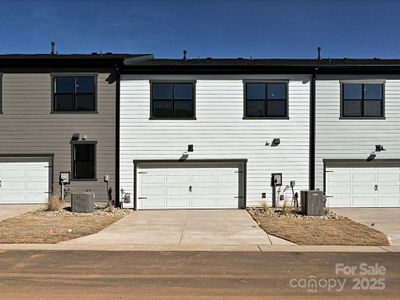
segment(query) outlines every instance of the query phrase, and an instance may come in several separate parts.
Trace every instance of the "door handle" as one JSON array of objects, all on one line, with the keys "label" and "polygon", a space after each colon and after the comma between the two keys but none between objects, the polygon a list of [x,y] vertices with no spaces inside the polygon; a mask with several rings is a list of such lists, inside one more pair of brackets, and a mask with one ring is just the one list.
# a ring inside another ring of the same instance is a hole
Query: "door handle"
[{"label": "door handle", "polygon": [[374,188],[375,191],[378,191],[378,185],[375,185]]},{"label": "door handle", "polygon": [[189,192],[192,192],[192,186],[189,186]]}]

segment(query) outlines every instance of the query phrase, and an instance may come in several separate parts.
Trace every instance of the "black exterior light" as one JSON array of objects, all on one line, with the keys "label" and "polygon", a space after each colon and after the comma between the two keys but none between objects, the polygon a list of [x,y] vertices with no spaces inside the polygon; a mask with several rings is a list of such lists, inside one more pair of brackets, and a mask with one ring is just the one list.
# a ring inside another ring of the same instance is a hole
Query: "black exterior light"
[{"label": "black exterior light", "polygon": [[193,144],[189,144],[188,146],[188,150],[186,151],[190,152],[193,152],[194,151],[194,147]]},{"label": "black exterior light", "polygon": [[80,134],[78,133],[73,133],[71,140],[72,141],[78,141],[80,138]]},{"label": "black exterior light", "polygon": [[383,145],[375,145],[375,152],[387,151],[385,150],[387,149],[384,149]]},{"label": "black exterior light", "polygon": [[271,144],[271,147],[275,147],[279,145],[280,143],[280,138],[274,138]]},{"label": "black exterior light", "polygon": [[376,157],[376,156],[375,152],[373,152],[368,156],[367,161],[371,161],[375,159]]}]

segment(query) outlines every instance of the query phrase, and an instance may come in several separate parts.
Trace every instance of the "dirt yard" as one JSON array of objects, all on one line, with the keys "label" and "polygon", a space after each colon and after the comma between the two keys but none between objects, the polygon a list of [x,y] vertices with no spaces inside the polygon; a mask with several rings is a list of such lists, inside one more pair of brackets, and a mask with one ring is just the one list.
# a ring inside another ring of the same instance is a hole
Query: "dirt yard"
[{"label": "dirt yard", "polygon": [[95,233],[103,229],[113,223],[119,220],[129,213],[130,211],[115,209],[111,212],[99,209],[96,209],[95,213],[87,214],[80,213],[80,214],[69,212],[66,208],[59,211],[49,212],[41,209],[35,211],[26,213],[0,222],[0,243],[7,244],[20,244],[24,243],[47,244],[52,244],[68,240],[77,238]]},{"label": "dirt yard", "polygon": [[321,217],[314,217],[304,216],[293,212],[287,213],[288,212],[275,211],[271,209],[248,209],[249,213],[259,224],[262,229],[268,233],[295,243],[299,245],[332,245],[385,246],[389,245],[387,236],[381,232],[365,225],[357,223],[347,218],[335,215],[333,212]]}]

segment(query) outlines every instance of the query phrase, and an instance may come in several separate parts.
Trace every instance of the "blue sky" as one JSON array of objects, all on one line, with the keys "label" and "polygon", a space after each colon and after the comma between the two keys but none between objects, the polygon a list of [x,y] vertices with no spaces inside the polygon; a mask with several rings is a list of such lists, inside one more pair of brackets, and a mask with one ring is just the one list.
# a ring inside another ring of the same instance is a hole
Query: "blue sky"
[{"label": "blue sky", "polygon": [[134,1],[81,1],[77,0],[61,1],[25,1],[19,0],[11,1],[1,0],[0,5],[0,18],[2,22],[0,29],[0,53],[49,53],[50,41],[56,41],[58,53],[89,53],[93,51],[135,53],[153,53],[158,57],[176,58],[182,56],[182,50],[187,49],[190,57],[239,57],[270,58],[283,57],[304,58],[315,57],[317,47],[321,45],[323,57],[365,57],[400,58],[400,1],[350,1],[323,0],[263,1],[259,0],[235,1],[222,0]]}]

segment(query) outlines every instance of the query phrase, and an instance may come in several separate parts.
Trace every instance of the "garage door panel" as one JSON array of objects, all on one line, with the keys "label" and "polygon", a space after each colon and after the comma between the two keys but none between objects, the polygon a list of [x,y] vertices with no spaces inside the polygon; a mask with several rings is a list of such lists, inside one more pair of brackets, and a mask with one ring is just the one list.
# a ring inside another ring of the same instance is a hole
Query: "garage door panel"
[{"label": "garage door panel", "polygon": [[351,177],[350,173],[338,172],[334,171],[336,172],[331,172],[327,173],[327,179],[332,182],[347,182],[351,181]]},{"label": "garage door panel", "polygon": [[217,203],[218,207],[229,208],[238,208],[238,199],[232,196],[228,196],[218,195],[217,199]]},{"label": "garage door panel", "polygon": [[167,168],[166,171],[166,175],[168,176],[175,175],[186,176],[190,176],[190,169],[182,168]]},{"label": "garage door panel", "polygon": [[25,189],[28,191],[46,191],[48,187],[48,184],[45,182],[32,182],[28,181],[26,184]]},{"label": "garage door panel", "polygon": [[[333,196],[327,198],[327,202],[330,207],[400,207],[400,168],[396,167],[358,168],[339,168],[327,168],[326,179],[326,196]],[[343,180],[345,178],[350,180]]]},{"label": "garage door panel", "polygon": [[[195,166],[191,165],[187,167],[169,167],[156,169],[157,177],[151,180],[144,179],[150,175],[148,171],[146,175],[143,169],[138,169],[138,194],[143,197],[148,198],[139,202],[139,208],[238,208],[239,204],[239,200],[238,196],[239,190],[239,168],[235,168],[211,167],[211,164]],[[149,201],[156,201],[154,205],[149,204]],[[157,199],[152,198],[157,195]],[[149,176],[154,176],[153,173]],[[161,199],[165,200],[163,203]]]},{"label": "garage door panel", "polygon": [[166,189],[166,196],[178,196],[185,195],[185,196],[189,195],[189,191],[188,187],[184,186],[185,187],[171,186],[167,186]]},{"label": "garage door panel", "polygon": [[360,184],[354,183],[352,187],[352,193],[355,194],[374,194],[375,192],[374,185],[373,183],[367,184]]},{"label": "garage door panel", "polygon": [[25,203],[46,203],[48,199],[49,183],[50,178],[49,175],[49,162],[40,161],[34,162],[28,162],[0,162],[0,179],[2,182],[0,189],[0,203],[12,204]]},{"label": "garage door panel", "polygon": [[142,185],[141,190],[141,195],[152,196],[159,195],[164,196],[165,194],[165,188],[162,184],[162,186],[156,185]]},{"label": "garage door panel", "polygon": [[7,190],[19,190],[24,191],[26,188],[26,184],[28,184],[24,181],[15,181],[5,180],[7,181],[2,180],[2,184],[1,189],[2,191]]},{"label": "garage door panel", "polygon": [[397,173],[384,173],[382,174],[378,174],[377,177],[377,182],[380,184],[387,184],[398,183],[400,180],[400,175]]},{"label": "garage door panel", "polygon": [[167,175],[166,178],[166,183],[169,184],[176,184],[188,186],[190,185],[190,177],[187,175]]},{"label": "garage door panel", "polygon": [[380,184],[378,187],[377,196],[388,194],[395,195],[399,195],[400,193],[400,189],[399,185],[384,185]]},{"label": "garage door panel", "polygon": [[327,200],[327,206],[330,207],[348,207],[352,205],[351,201],[351,197],[346,195],[333,195],[333,197],[328,197]]},{"label": "garage door panel", "polygon": [[173,198],[167,198],[166,203],[167,201],[167,208],[185,208],[190,206],[190,201],[188,197],[175,197]]},{"label": "garage door panel", "polygon": [[370,171],[365,170],[367,171],[360,173],[358,173],[354,172],[352,176],[352,181],[355,182],[368,182],[375,181],[376,177],[375,171],[374,173],[366,173]]},{"label": "garage door panel", "polygon": [[350,182],[343,183],[333,182],[331,184],[327,186],[327,191],[328,195],[337,194],[347,194],[351,193],[351,191],[352,187]]},{"label": "garage door panel", "polygon": [[193,196],[191,202],[191,207],[200,208],[205,208],[216,207],[215,199],[211,196],[205,197],[201,197]]},{"label": "garage door panel", "polygon": [[362,207],[372,207],[377,205],[376,197],[365,197],[353,196],[352,200],[352,204],[353,206]]},{"label": "garage door panel", "polygon": [[152,175],[142,176],[140,178],[140,182],[143,184],[164,184],[165,179],[165,175],[164,174],[160,175],[156,175],[150,174]]},{"label": "garage door panel", "polygon": [[400,206],[400,198],[395,197],[391,196],[392,197],[386,196],[387,197],[383,196],[382,198],[382,196],[378,198],[378,202],[377,205],[383,207],[393,207]]},{"label": "garage door panel", "polygon": [[205,195],[207,196],[211,196],[215,195],[215,189],[214,185],[210,185],[212,186],[195,186],[192,190],[191,194],[194,196],[201,196]]},{"label": "garage door panel", "polygon": [[141,207],[144,208],[154,208],[152,209],[159,208],[164,208],[165,206],[165,201],[164,197],[149,197],[151,198],[143,199],[139,199],[140,202],[141,200]]}]

